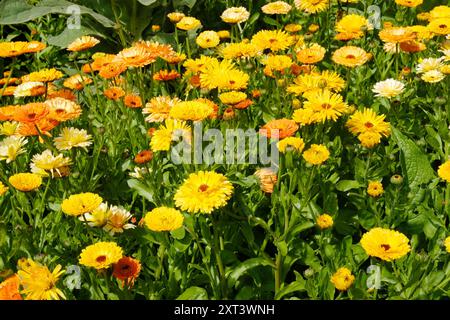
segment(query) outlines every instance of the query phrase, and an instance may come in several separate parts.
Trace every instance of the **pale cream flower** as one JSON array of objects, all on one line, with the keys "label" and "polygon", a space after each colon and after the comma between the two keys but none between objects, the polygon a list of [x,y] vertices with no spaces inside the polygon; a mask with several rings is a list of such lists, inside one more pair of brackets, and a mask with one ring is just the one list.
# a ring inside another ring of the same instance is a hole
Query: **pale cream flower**
[{"label": "pale cream flower", "polygon": [[392,79],[386,79],[388,80],[378,82],[375,84],[372,90],[376,95],[378,97],[382,97],[391,98],[397,96],[403,92],[405,86],[402,82]]}]

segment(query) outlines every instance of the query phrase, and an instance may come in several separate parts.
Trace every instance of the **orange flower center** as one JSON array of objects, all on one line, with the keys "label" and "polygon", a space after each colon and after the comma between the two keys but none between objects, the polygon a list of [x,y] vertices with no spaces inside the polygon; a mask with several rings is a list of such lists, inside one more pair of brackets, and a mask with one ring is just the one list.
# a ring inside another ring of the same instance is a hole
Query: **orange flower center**
[{"label": "orange flower center", "polygon": [[332,105],[328,103],[324,103],[324,105],[323,103],[321,107],[324,109],[328,109],[327,110],[332,108]]},{"label": "orange flower center", "polygon": [[96,260],[98,263],[102,263],[106,261],[106,256],[102,255],[103,256],[98,256],[96,259]]},{"label": "orange flower center", "polygon": [[386,244],[382,244],[381,247],[386,251],[388,251],[390,249],[390,245]]},{"label": "orange flower center", "polygon": [[364,127],[371,128],[374,126],[371,122],[367,122],[364,124],[366,126]]},{"label": "orange flower center", "polygon": [[208,190],[209,186],[205,184],[203,184],[199,186],[198,190],[201,192],[206,192],[204,191]]},{"label": "orange flower center", "polygon": [[351,54],[350,54],[345,57],[348,59],[355,59],[355,56]]},{"label": "orange flower center", "polygon": [[446,25],[442,24],[438,26],[440,27],[438,28],[442,28],[443,29],[447,27]]}]

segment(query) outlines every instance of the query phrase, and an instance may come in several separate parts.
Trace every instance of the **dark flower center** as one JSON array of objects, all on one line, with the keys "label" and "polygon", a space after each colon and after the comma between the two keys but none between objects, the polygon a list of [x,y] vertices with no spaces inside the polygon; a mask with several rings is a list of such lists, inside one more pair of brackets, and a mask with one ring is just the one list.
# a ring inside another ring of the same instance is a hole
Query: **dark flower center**
[{"label": "dark flower center", "polygon": [[366,126],[364,127],[371,128],[374,126],[371,122],[367,122],[364,124]]},{"label": "dark flower center", "polygon": [[350,54],[345,57],[348,59],[355,59],[355,56],[351,54]]},{"label": "dark flower center", "polygon": [[96,259],[97,262],[100,263],[105,262],[106,260],[106,256],[102,255],[103,256],[98,256]]},{"label": "dark flower center", "polygon": [[387,251],[391,248],[390,245],[386,244],[382,244],[381,247],[386,251]]},{"label": "dark flower center", "polygon": [[322,103],[322,108],[324,109],[328,109],[327,110],[332,108],[332,105],[328,103],[324,103],[323,105]]},{"label": "dark flower center", "polygon": [[199,186],[198,190],[201,192],[205,192],[209,187],[208,185],[204,184],[203,184]]}]

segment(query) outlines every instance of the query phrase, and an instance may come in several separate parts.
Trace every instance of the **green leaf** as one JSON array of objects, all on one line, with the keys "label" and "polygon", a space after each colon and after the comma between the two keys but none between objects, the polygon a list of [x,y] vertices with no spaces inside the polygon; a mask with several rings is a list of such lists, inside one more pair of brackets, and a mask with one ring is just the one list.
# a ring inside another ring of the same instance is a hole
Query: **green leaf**
[{"label": "green leaf", "polygon": [[306,291],[306,290],[305,286],[306,282],[303,278],[298,278],[296,281],[292,282],[280,290],[275,297],[275,301],[276,300],[282,299],[285,295],[295,292],[300,291]]},{"label": "green leaf", "polygon": [[396,128],[392,128],[392,136],[393,138],[400,148],[402,152],[403,159],[402,163],[403,173],[407,179],[410,187],[416,186],[420,184],[427,183],[436,176],[435,175],[434,172],[426,155],[422,153],[418,146],[411,140],[405,136],[398,130]]},{"label": "green leaf", "polygon": [[234,286],[238,279],[243,275],[249,270],[256,267],[261,266],[270,266],[274,267],[273,263],[263,258],[260,257],[256,258],[252,258],[247,260],[243,262],[239,265],[229,274],[228,279],[228,283],[229,287],[230,287]]},{"label": "green leaf", "polygon": [[179,228],[170,232],[172,237],[176,239],[182,240],[185,236],[185,230],[182,226],[181,228]]},{"label": "green leaf", "polygon": [[151,190],[149,186],[148,186],[136,179],[128,179],[127,182],[128,186],[132,189],[136,191],[140,195],[145,198],[149,201],[153,203],[154,203],[153,190]]},{"label": "green leaf", "polygon": [[176,8],[183,6],[188,6],[191,10],[197,1],[198,0],[173,0],[173,4],[175,8]]},{"label": "green leaf", "polygon": [[336,184],[336,188],[338,191],[345,192],[349,190],[354,189],[361,187],[360,183],[358,181],[352,180],[341,180]]},{"label": "green leaf", "polygon": [[158,0],[138,0],[142,5],[147,6],[148,6],[156,2]]},{"label": "green leaf", "polygon": [[179,296],[175,299],[178,300],[206,300],[208,299],[208,295],[206,290],[202,288],[193,286],[187,289]]},{"label": "green leaf", "polygon": [[[52,13],[70,15],[73,13],[67,8],[76,4],[62,0],[42,0],[35,6],[28,4],[26,0],[3,0],[0,4],[0,24],[6,25],[24,23]],[[110,28],[116,24],[111,20],[102,15],[97,13],[93,10],[83,6],[76,5],[80,10],[81,15],[85,14],[89,15],[104,26]]]}]

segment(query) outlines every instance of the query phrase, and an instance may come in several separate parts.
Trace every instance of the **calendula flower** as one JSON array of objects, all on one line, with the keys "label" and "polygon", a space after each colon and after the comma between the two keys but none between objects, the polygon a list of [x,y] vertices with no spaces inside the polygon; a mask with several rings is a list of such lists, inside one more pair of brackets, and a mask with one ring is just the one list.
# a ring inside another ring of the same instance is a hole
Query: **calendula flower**
[{"label": "calendula flower", "polygon": [[438,173],[439,177],[443,179],[448,182],[450,182],[450,161],[446,161],[446,162],[440,165],[438,169]]},{"label": "calendula flower", "polygon": [[185,15],[184,13],[176,12],[172,12],[168,14],[167,15],[167,16],[172,23],[176,23],[180,21]]},{"label": "calendula flower", "polygon": [[421,79],[429,83],[436,83],[441,81],[445,78],[445,74],[437,70],[432,70],[426,72],[421,75]]},{"label": "calendula flower", "polygon": [[325,55],[326,51],[327,50],[315,42],[314,44],[309,47],[299,50],[296,53],[297,60],[302,63],[307,64],[313,64],[322,61]]},{"label": "calendula flower", "polygon": [[330,154],[329,150],[324,145],[312,144],[310,148],[307,150],[303,152],[303,158],[310,164],[315,165],[319,165],[323,163],[329,158]]},{"label": "calendula flower", "polygon": [[80,264],[88,267],[92,267],[98,270],[109,268],[113,264],[117,263],[123,256],[123,249],[114,242],[98,242],[83,249],[80,255],[79,262]]},{"label": "calendula flower", "polygon": [[8,163],[15,161],[18,155],[23,154],[26,150],[23,148],[28,142],[26,138],[18,136],[10,136],[0,141],[0,161],[4,160]]},{"label": "calendula flower", "polygon": [[444,245],[446,249],[447,252],[450,253],[450,236],[448,237],[444,240]]},{"label": "calendula flower", "polygon": [[287,14],[292,8],[292,6],[287,3],[283,1],[274,1],[276,2],[271,2],[261,7],[262,12],[266,14]]},{"label": "calendula flower", "polygon": [[289,32],[293,33],[298,32],[302,30],[302,26],[299,24],[293,23],[295,24],[288,24],[284,26],[284,29]]},{"label": "calendula flower", "polygon": [[441,58],[428,58],[424,59],[418,64],[416,68],[417,73],[425,73],[431,71],[440,70],[440,68],[444,65],[443,63],[444,57],[439,57]]},{"label": "calendula flower", "polygon": [[10,189],[6,186],[5,186],[1,181],[0,184],[0,196],[2,196]]},{"label": "calendula flower", "polygon": [[116,262],[113,266],[113,271],[112,275],[117,279],[122,281],[122,286],[126,285],[129,287],[133,286],[135,281],[138,277],[140,273],[141,269],[141,264],[139,260],[124,256]]},{"label": "calendula flower", "polygon": [[150,145],[152,152],[162,151],[166,151],[170,150],[172,142],[177,141],[181,138],[186,142],[190,143],[191,139],[191,128],[183,121],[168,119],[159,129],[154,132],[151,138]]},{"label": "calendula flower", "polygon": [[17,274],[13,274],[13,275],[7,278],[2,282],[0,284],[0,300],[23,300],[19,290],[20,286],[20,279],[18,275]]},{"label": "calendula flower", "polygon": [[382,97],[391,98],[399,95],[403,92],[404,88],[405,87],[403,83],[394,79],[388,79],[383,81],[377,82],[374,86],[372,90],[376,95],[378,97]]},{"label": "calendula flower", "polygon": [[103,227],[107,224],[109,216],[111,215],[111,211],[110,211],[107,203],[101,203],[98,207],[92,210],[92,211],[79,216],[79,220],[83,221],[88,223],[89,226],[94,227]]},{"label": "calendula flower", "polygon": [[124,103],[126,107],[133,108],[141,108],[142,106],[142,101],[139,95],[133,94],[126,94],[124,98]]},{"label": "calendula flower", "polygon": [[61,207],[62,211],[67,214],[73,216],[78,216],[82,215],[86,213],[91,213],[100,206],[103,200],[99,195],[93,193],[87,192],[89,193],[83,193],[72,195],[67,199],[63,200]]},{"label": "calendula flower", "polygon": [[414,40],[416,36],[414,32],[410,29],[405,27],[390,27],[388,28],[382,29],[379,33],[379,35],[380,39],[384,42],[399,43],[407,41]]},{"label": "calendula flower", "polygon": [[450,17],[445,17],[447,18],[440,18],[431,20],[427,27],[430,31],[436,34],[441,35],[446,35],[450,34]]},{"label": "calendula flower", "polygon": [[352,275],[350,270],[344,267],[341,267],[335,272],[331,278],[331,281],[335,287],[337,289],[341,291],[345,291],[349,289],[353,283],[355,279],[354,275]]},{"label": "calendula flower", "polygon": [[224,175],[211,171],[198,171],[200,172],[190,174],[188,177],[177,191],[174,197],[176,206],[181,208],[181,210],[193,213],[205,213],[210,214],[214,210],[226,205],[233,192],[233,186]]},{"label": "calendula flower", "polygon": [[428,20],[432,21],[433,20],[443,18],[450,17],[450,7],[445,5],[440,5],[442,6],[436,6],[429,12],[428,16]]},{"label": "calendula flower", "polygon": [[27,266],[21,269],[17,273],[20,279],[20,282],[23,288],[22,292],[25,296],[25,300],[54,300],[67,299],[61,290],[57,288],[57,283],[59,279],[64,272],[62,269],[61,265],[57,265],[52,272],[45,266],[39,264],[28,258]]},{"label": "calendula flower", "polygon": [[334,92],[341,92],[345,85],[345,81],[337,73],[327,70],[322,72],[314,72],[307,74],[302,74],[297,77],[294,81],[294,83],[287,88],[288,92],[298,95],[314,91],[328,90]]},{"label": "calendula flower", "polygon": [[372,229],[364,234],[361,239],[360,244],[368,255],[376,257],[386,261],[392,261],[403,257],[410,251],[409,240],[405,235],[397,231],[377,227]]},{"label": "calendula flower", "polygon": [[34,81],[32,82],[25,82],[17,86],[14,91],[14,97],[17,98],[24,97],[37,96],[45,94],[45,84],[42,82]]},{"label": "calendula flower", "polygon": [[370,181],[367,188],[367,192],[370,196],[375,197],[377,197],[384,193],[383,186],[379,181]]},{"label": "calendula flower", "polygon": [[357,39],[361,38],[366,30],[372,30],[373,26],[370,23],[365,17],[355,14],[350,14],[345,16],[340,20],[337,23],[335,28],[337,32],[346,34],[348,39]]},{"label": "calendula flower", "polygon": [[296,8],[304,11],[308,13],[317,13],[325,10],[328,8],[330,0],[294,0],[294,5],[295,3]]},{"label": "calendula flower", "polygon": [[22,82],[48,82],[56,80],[62,78],[64,74],[60,71],[56,70],[55,68],[51,68],[51,69],[46,68],[41,70],[40,70],[21,77]]},{"label": "calendula flower", "polygon": [[158,207],[147,213],[144,218],[144,222],[147,227],[148,228],[153,231],[172,231],[181,228],[183,224],[184,218],[180,211],[173,208],[163,207]]},{"label": "calendula flower", "polygon": [[260,187],[263,192],[271,194],[274,190],[274,187],[278,180],[278,175],[270,168],[262,168],[257,170],[254,174],[258,179],[259,181]]},{"label": "calendula flower", "polygon": [[183,17],[177,24],[176,22],[176,27],[179,29],[184,30],[186,31],[195,29],[201,26],[201,21],[193,17]]},{"label": "calendula flower", "polygon": [[239,23],[247,21],[250,16],[250,14],[245,7],[232,7],[227,9],[222,13],[221,18],[224,22],[228,23],[233,24]]},{"label": "calendula flower", "polygon": [[151,99],[145,106],[142,111],[144,115],[149,115],[145,119],[146,122],[161,122],[165,120],[169,117],[169,113],[172,107],[178,103],[182,101],[177,98],[172,98],[168,96],[159,96]]},{"label": "calendula flower", "polygon": [[18,42],[0,42],[0,56],[1,58],[14,57],[21,55],[27,52],[27,42],[20,41]]},{"label": "calendula flower", "polygon": [[134,162],[138,164],[143,164],[147,163],[152,160],[153,156],[153,152],[149,150],[143,150],[136,155],[134,159]]},{"label": "calendula flower", "polygon": [[253,57],[257,56],[262,52],[254,44],[247,42],[240,42],[238,43],[228,43],[220,49],[220,51],[224,59],[244,59]]},{"label": "calendula flower", "polygon": [[362,136],[364,141],[366,142],[365,146],[370,148],[379,142],[382,136],[386,137],[390,135],[390,124],[384,121],[386,115],[377,115],[372,109],[366,108],[362,111],[356,111],[350,118],[347,122],[346,125],[353,134],[356,135]]},{"label": "calendula flower", "polygon": [[360,66],[364,64],[369,60],[370,56],[364,49],[358,47],[352,46],[345,46],[336,50],[333,54],[332,59],[335,63],[349,67],[355,67]]},{"label": "calendula flower", "polygon": [[220,42],[220,38],[216,32],[214,31],[204,31],[198,35],[196,39],[196,43],[202,48],[213,48],[217,46]]},{"label": "calendula flower", "polygon": [[82,129],[79,129],[71,127],[66,127],[62,129],[62,130],[59,136],[54,139],[54,144],[57,149],[61,151],[66,150],[70,150],[73,148],[84,148],[87,152],[87,147],[92,144],[92,136],[88,134],[86,130]]},{"label": "calendula flower", "polygon": [[348,105],[344,101],[342,96],[336,93],[333,93],[327,90],[322,90],[320,91],[315,91],[305,94],[307,101],[304,102],[303,107],[306,109],[310,109],[314,111],[313,117],[313,121],[318,123],[322,123],[328,120],[336,121],[339,117],[347,111]]},{"label": "calendula flower", "polygon": [[79,118],[82,112],[81,106],[75,102],[61,97],[57,97],[45,101],[45,105],[46,105],[49,111],[48,118],[54,120],[61,122],[72,120]]},{"label": "calendula flower", "polygon": [[142,46],[137,45],[132,47],[126,48],[119,52],[114,59],[112,63],[115,63],[125,65],[128,67],[142,67],[150,64],[156,61],[156,56],[147,50]]},{"label": "calendula flower", "polygon": [[108,99],[116,101],[120,100],[125,94],[125,92],[122,88],[115,86],[109,88],[104,90],[104,94]]},{"label": "calendula flower", "polygon": [[333,226],[333,221],[332,217],[328,214],[322,214],[316,219],[316,223],[319,228],[322,229],[322,230],[327,229]]},{"label": "calendula flower", "polygon": [[269,138],[276,138],[283,139],[287,137],[293,136],[298,129],[299,128],[295,121],[282,118],[284,119],[279,119],[273,120],[269,122],[262,126],[259,132],[263,135]]},{"label": "calendula flower", "polygon": [[205,65],[203,69],[200,74],[200,81],[201,87],[211,90],[217,88],[220,90],[238,90],[245,89],[248,84],[249,78],[248,74],[247,74],[242,71],[237,69],[231,61],[225,60],[222,61],[212,60],[209,64]]},{"label": "calendula flower", "polygon": [[158,81],[169,81],[174,80],[180,77],[180,75],[177,71],[173,70],[159,70],[158,72],[153,75],[153,80]]},{"label": "calendula flower", "polygon": [[262,30],[253,35],[251,42],[257,49],[261,51],[269,49],[273,52],[275,52],[286,49],[294,43],[294,38],[290,35],[284,31],[280,30]]},{"label": "calendula flower", "polygon": [[90,36],[83,36],[79,38],[78,38],[68,45],[67,50],[70,51],[76,52],[86,50],[91,48],[97,45],[100,41],[94,37]]},{"label": "calendula flower", "polygon": [[77,90],[77,91],[81,90],[87,85],[93,82],[93,80],[85,75],[77,74],[70,77],[63,82],[64,87],[66,87],[73,90]]},{"label": "calendula flower", "polygon": [[126,210],[122,207],[114,206],[110,206],[108,210],[109,210],[109,214],[107,216],[107,224],[102,228],[111,235],[118,233],[122,233],[128,229],[132,229],[136,227],[134,224],[128,223],[132,217],[131,213]]},{"label": "calendula flower", "polygon": [[277,143],[277,147],[278,149],[281,153],[285,153],[290,151],[294,151],[300,153],[303,151],[305,144],[302,138],[296,137],[288,137],[281,140]]},{"label": "calendula flower", "polygon": [[421,5],[423,2],[423,0],[395,0],[395,2],[399,5],[412,8]]},{"label": "calendula flower", "polygon": [[31,172],[46,177],[50,176],[54,177],[56,175],[59,177],[63,176],[64,170],[67,167],[72,163],[71,159],[61,154],[54,156],[51,150],[47,149],[43,153],[34,155],[32,159],[32,163],[30,164]]},{"label": "calendula flower", "polygon": [[35,189],[39,188],[42,183],[42,179],[41,176],[31,173],[17,173],[19,174],[15,174],[8,179],[9,183],[16,189],[20,191],[26,192],[35,190]]},{"label": "calendula flower", "polygon": [[179,120],[185,121],[189,120],[196,121],[200,121],[205,119],[209,117],[215,110],[209,105],[205,103],[197,101],[183,101],[174,105],[169,112],[169,116],[174,119]]},{"label": "calendula flower", "polygon": [[229,105],[234,105],[246,99],[247,97],[246,93],[234,91],[230,91],[230,92],[221,93],[219,96],[220,101],[224,104]]}]

